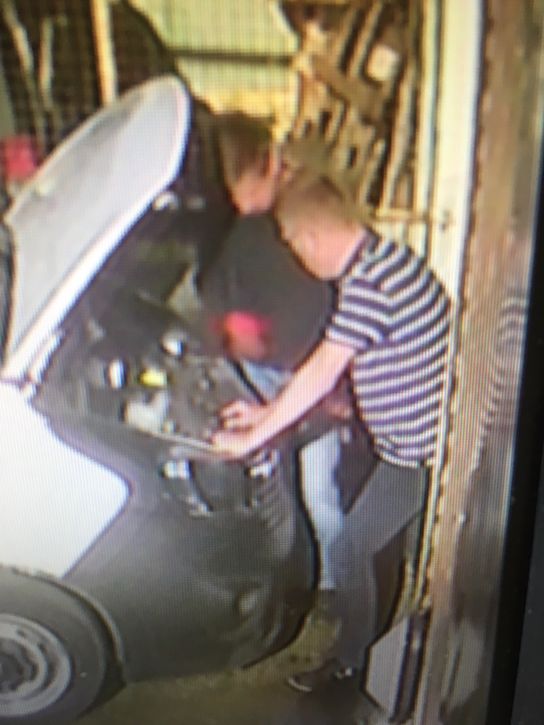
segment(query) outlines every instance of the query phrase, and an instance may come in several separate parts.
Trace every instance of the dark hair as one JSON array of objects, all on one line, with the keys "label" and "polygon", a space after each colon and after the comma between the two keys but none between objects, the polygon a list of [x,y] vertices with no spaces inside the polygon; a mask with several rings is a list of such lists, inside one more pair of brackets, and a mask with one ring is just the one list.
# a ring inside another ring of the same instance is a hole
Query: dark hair
[{"label": "dark hair", "polygon": [[268,164],[270,148],[272,141],[272,135],[266,123],[260,119],[251,117],[241,112],[234,112],[221,115],[218,119],[217,132],[218,143],[224,175],[227,183],[236,183],[247,171],[256,171],[265,175]]}]

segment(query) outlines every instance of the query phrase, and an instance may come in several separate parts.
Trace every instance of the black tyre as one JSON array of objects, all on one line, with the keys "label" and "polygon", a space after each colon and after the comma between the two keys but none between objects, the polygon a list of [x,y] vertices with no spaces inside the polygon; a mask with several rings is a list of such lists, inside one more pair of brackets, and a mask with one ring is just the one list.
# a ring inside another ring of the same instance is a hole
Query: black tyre
[{"label": "black tyre", "polygon": [[108,636],[101,622],[84,603],[54,584],[5,571],[0,571],[0,725],[24,723],[53,723],[71,721],[102,699],[105,691],[110,695],[119,687],[112,661],[112,654]]}]

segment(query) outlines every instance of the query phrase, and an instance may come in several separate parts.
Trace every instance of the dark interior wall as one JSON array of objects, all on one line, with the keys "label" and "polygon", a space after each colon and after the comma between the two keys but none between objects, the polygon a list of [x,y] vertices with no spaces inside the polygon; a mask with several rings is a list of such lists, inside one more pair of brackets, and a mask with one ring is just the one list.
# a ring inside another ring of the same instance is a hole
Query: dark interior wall
[{"label": "dark interior wall", "polygon": [[[88,0],[76,2],[72,0],[17,0],[15,5],[18,21],[26,33],[32,53],[34,71],[30,78],[24,76],[20,55],[16,49],[11,31],[0,12],[0,55],[5,71],[5,79],[13,110],[14,132],[35,135],[47,152],[100,105],[100,99],[91,13]],[[175,62],[146,18],[125,1],[112,4],[112,24],[119,93],[153,76],[168,72],[176,72]],[[51,64],[49,94],[44,94],[39,87],[38,79],[43,65],[41,59],[45,47],[46,24],[50,25],[51,41],[49,45]]]},{"label": "dark interior wall", "polygon": [[2,138],[13,133],[15,121],[13,114],[8,88],[6,82],[4,69],[0,59],[0,138]]},{"label": "dark interior wall", "polygon": [[[8,86],[14,111],[16,132],[46,137],[39,140],[49,148],[97,107],[98,98],[89,7],[87,2],[72,3],[68,0],[19,0],[14,5],[20,25],[24,30],[31,50],[34,72],[27,77],[24,73],[20,56],[13,41],[13,35],[5,20],[4,16],[0,14],[0,48]],[[51,71],[50,95],[52,106],[38,89],[38,75],[43,66],[40,59],[45,43],[45,26],[49,22],[51,29]]]}]

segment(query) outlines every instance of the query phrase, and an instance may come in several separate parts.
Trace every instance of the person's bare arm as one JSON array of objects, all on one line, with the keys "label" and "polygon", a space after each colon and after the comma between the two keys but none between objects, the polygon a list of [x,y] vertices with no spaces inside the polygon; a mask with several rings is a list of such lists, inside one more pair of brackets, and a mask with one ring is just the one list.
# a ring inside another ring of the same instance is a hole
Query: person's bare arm
[{"label": "person's bare arm", "polygon": [[333,389],[355,352],[352,348],[325,339],[314,350],[297,371],[277,398],[265,406],[260,421],[249,430],[241,432],[219,431],[213,437],[213,445],[228,457],[237,458],[245,456],[298,420]]}]

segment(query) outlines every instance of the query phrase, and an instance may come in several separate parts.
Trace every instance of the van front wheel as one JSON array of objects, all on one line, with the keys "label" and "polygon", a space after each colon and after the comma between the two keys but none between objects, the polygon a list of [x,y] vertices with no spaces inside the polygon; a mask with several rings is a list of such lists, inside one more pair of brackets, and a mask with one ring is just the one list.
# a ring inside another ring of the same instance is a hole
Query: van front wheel
[{"label": "van front wheel", "polygon": [[102,696],[105,689],[111,690],[112,674],[112,654],[108,636],[101,622],[84,603],[54,584],[10,572],[0,572],[0,725],[7,724],[71,721],[92,707]]}]

